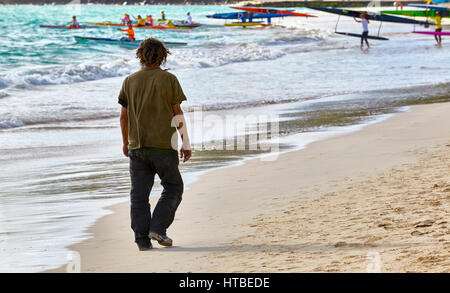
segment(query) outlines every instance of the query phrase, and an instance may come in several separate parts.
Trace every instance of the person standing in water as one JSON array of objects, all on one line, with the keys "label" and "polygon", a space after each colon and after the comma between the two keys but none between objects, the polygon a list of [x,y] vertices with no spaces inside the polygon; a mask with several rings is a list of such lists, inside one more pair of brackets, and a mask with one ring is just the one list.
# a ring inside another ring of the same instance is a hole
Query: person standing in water
[{"label": "person standing in water", "polygon": [[161,19],[159,20],[163,21],[166,21],[166,17],[164,11],[161,11]]},{"label": "person standing in water", "polygon": [[[181,136],[182,144],[180,151],[180,157],[185,162],[189,160],[191,156],[190,144],[182,109],[180,105],[186,98],[176,76],[159,67],[166,62],[169,51],[160,40],[150,38],[141,42],[136,52],[136,56],[140,61],[142,69],[126,77],[123,83],[118,99],[121,106],[120,123],[122,135],[123,146],[122,150],[124,155],[129,158],[131,183],[130,199],[131,203],[131,227],[134,232],[135,241],[140,251],[152,248],[151,240],[157,241],[161,246],[172,246],[173,240],[166,235],[167,230],[174,220],[175,213],[182,199],[183,189],[183,181],[179,171],[178,144],[177,128]],[[163,190],[152,214],[150,210],[149,197],[156,174],[160,177]]]},{"label": "person standing in water", "polygon": [[362,23],[363,31],[361,37],[361,41],[360,48],[363,49],[364,44],[364,40],[367,46],[367,48],[371,48],[370,47],[368,40],[368,24],[370,23],[368,19],[367,20],[366,15],[365,13],[361,13],[360,16],[361,20],[354,18],[355,21],[359,23]]},{"label": "person standing in water", "polygon": [[[435,16],[435,32],[442,32],[442,17],[440,11],[436,11]],[[442,39],[441,35],[436,35],[434,36],[438,46],[441,46],[442,40]]]}]

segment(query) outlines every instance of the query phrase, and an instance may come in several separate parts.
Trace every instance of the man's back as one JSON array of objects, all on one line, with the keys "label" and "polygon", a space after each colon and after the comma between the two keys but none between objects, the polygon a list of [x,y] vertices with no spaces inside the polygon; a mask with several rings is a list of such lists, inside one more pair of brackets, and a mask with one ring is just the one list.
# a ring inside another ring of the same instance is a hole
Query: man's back
[{"label": "man's back", "polygon": [[172,74],[159,68],[152,68],[144,67],[143,69],[127,77],[124,81],[119,97],[119,102],[127,109],[129,128],[129,149],[137,149],[145,147],[150,147],[168,149],[176,148],[176,143],[173,145],[171,140],[176,128],[172,126],[173,110],[174,105],[186,100],[186,98],[176,77]]}]

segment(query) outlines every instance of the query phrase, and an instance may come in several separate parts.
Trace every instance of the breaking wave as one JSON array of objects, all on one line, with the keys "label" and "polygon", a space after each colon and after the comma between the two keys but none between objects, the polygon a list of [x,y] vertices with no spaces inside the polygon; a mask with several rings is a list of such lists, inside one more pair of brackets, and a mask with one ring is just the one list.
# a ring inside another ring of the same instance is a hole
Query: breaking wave
[{"label": "breaking wave", "polygon": [[132,73],[138,66],[137,60],[118,59],[112,62],[107,62],[95,64],[84,63],[73,65],[46,67],[38,67],[19,70],[11,72],[6,74],[0,75],[0,88],[14,87],[15,88],[29,89],[35,86],[43,85],[66,84],[100,79],[104,78],[121,76]]}]

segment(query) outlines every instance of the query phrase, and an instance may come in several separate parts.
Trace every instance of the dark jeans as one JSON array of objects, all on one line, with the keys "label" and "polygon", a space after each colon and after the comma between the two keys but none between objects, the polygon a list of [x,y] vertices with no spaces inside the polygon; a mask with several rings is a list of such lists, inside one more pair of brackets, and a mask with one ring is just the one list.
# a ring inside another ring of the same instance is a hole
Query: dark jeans
[{"label": "dark jeans", "polygon": [[368,43],[368,37],[367,39],[368,35],[368,31],[364,31],[361,36],[361,46],[365,40],[366,43]]},{"label": "dark jeans", "polygon": [[[436,35],[434,36],[436,41],[439,42],[441,42],[442,39],[440,35]],[[442,29],[436,29],[435,32],[442,32]]]},{"label": "dark jeans", "polygon": [[[131,227],[135,234],[135,240],[144,239],[148,239],[149,231],[164,235],[174,219],[175,213],[182,199],[183,187],[183,182],[178,168],[179,160],[177,151],[169,151],[165,153],[147,153],[140,150],[129,150],[130,165],[131,187],[130,197],[131,205]],[[161,196],[156,205],[152,217],[150,209],[149,197],[154,181],[155,173],[160,177],[163,190]]]}]

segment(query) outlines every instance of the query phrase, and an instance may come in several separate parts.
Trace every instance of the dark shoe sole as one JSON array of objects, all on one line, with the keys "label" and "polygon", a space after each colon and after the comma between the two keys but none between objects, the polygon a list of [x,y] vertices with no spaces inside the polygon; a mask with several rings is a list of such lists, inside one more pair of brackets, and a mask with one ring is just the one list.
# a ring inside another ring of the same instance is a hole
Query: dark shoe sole
[{"label": "dark shoe sole", "polygon": [[158,243],[159,244],[163,246],[169,247],[173,245],[173,241],[172,240],[168,241],[160,240],[162,239],[158,237],[156,233],[150,233],[150,235],[149,235],[151,239],[157,241]]}]

